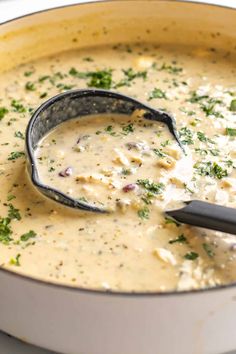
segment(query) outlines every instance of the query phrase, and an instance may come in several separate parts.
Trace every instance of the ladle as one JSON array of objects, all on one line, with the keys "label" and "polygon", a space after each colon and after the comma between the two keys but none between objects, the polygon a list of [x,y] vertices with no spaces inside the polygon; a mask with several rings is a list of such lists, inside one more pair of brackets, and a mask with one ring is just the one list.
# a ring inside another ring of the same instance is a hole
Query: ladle
[{"label": "ladle", "polygon": [[[81,209],[87,211],[104,213],[109,211],[71,197],[53,187],[43,184],[40,180],[35,158],[35,151],[39,142],[48,132],[59,124],[73,118],[96,114],[108,113],[123,114],[130,115],[137,110],[141,110],[143,119],[162,122],[167,125],[170,132],[181,148],[185,152],[177,133],[175,121],[171,114],[160,110],[155,109],[132,98],[121,94],[110,91],[93,89],[86,89],[84,90],[78,90],[68,91],[51,98],[40,106],[34,113],[29,122],[26,133],[26,146],[27,166],[32,182],[37,189],[47,197],[57,202],[72,208]],[[186,207],[176,210],[166,211],[166,214],[170,216],[179,222],[197,226],[236,234],[236,211],[232,208],[224,207],[201,201],[193,200],[186,203]]]}]

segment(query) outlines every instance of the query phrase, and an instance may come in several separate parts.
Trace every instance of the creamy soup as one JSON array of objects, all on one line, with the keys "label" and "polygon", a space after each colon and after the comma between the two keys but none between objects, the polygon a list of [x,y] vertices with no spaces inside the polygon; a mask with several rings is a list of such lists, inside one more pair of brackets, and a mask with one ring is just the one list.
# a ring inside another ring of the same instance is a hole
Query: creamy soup
[{"label": "creamy soup", "polygon": [[[153,204],[153,198],[164,199],[163,193],[168,185],[174,183],[182,173],[188,160],[164,123],[150,121],[141,116],[115,115],[108,114],[106,115],[90,116],[71,120],[61,124],[43,139],[38,145],[36,156],[37,160],[36,164],[41,182],[58,189],[76,200],[80,200],[103,209],[113,211],[120,209],[124,211],[130,206],[137,209],[139,214],[144,208],[148,213],[147,205]],[[177,198],[172,197],[171,203]]]},{"label": "creamy soup", "polygon": [[[236,280],[236,247],[235,236],[179,224],[165,216],[164,210],[180,205],[184,200],[199,199],[236,208],[236,112],[235,59],[229,53],[219,52],[212,48],[183,47],[133,44],[129,45],[88,49],[60,54],[33,62],[2,74],[0,78],[0,135],[1,139],[0,162],[1,187],[0,192],[0,263],[2,267],[44,280],[80,287],[124,291],[162,291],[195,289],[229,283]],[[87,87],[110,89],[132,96],[152,106],[172,113],[176,119],[178,132],[186,153],[182,152],[164,124],[146,120],[137,113],[131,116],[109,115],[78,118],[62,124],[49,133],[40,143],[36,152],[37,162],[41,180],[75,198],[111,208],[112,212],[108,214],[83,213],[61,206],[38,193],[31,183],[26,173],[24,146],[25,130],[30,117],[35,108],[49,97],[66,90]]]}]

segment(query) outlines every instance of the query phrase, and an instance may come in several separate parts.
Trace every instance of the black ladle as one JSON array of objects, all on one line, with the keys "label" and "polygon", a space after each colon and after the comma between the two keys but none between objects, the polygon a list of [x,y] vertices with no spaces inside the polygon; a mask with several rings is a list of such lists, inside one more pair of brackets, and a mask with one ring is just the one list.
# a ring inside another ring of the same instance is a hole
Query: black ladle
[{"label": "black ladle", "polygon": [[[162,122],[168,126],[170,132],[184,153],[184,149],[179,139],[174,118],[168,113],[154,109],[130,97],[110,91],[91,89],[85,90],[76,90],[63,93],[51,98],[40,106],[35,112],[29,122],[26,132],[26,144],[27,166],[32,182],[37,189],[47,197],[66,206],[87,211],[104,213],[109,211],[108,210],[97,207],[83,201],[76,199],[70,197],[64,193],[41,182],[39,176],[35,159],[35,151],[39,142],[48,132],[59,124],[70,119],[96,114],[109,113],[125,114],[130,115],[137,110],[142,110],[142,115],[143,119]],[[176,210],[166,211],[167,215],[182,223],[193,225],[210,229],[236,234],[236,213],[235,209],[216,205],[200,201],[195,200],[186,203],[186,207]]]},{"label": "black ladle", "polygon": [[130,97],[113,92],[104,90],[90,89],[84,90],[74,90],[63,93],[51,98],[40,106],[34,113],[29,122],[26,132],[26,144],[27,166],[32,182],[37,189],[47,197],[53,200],[69,207],[95,212],[107,212],[107,210],[92,205],[83,201],[76,199],[70,197],[64,193],[41,182],[39,176],[35,159],[35,151],[40,140],[52,129],[63,122],[74,118],[97,114],[108,113],[123,114],[130,115],[137,110],[142,110],[142,115],[143,119],[162,122],[168,126],[169,130],[183,151],[184,150],[178,137],[174,118],[169,114],[160,110],[156,110]]},{"label": "black ladle", "polygon": [[198,200],[193,200],[184,203],[187,204],[182,208],[179,209],[166,211],[165,214],[180,223],[185,223],[191,225],[233,234],[236,234],[236,209],[222,206]]}]

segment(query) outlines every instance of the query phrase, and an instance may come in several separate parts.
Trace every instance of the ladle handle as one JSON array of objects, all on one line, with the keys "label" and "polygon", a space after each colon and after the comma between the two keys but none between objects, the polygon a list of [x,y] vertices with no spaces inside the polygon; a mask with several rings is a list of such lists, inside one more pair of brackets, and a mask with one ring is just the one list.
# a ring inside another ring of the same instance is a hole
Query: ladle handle
[{"label": "ladle handle", "polygon": [[178,222],[205,228],[224,232],[236,235],[236,209],[222,206],[202,201],[196,200],[184,203],[187,204],[183,208],[175,210],[166,211],[167,215],[172,217]]}]

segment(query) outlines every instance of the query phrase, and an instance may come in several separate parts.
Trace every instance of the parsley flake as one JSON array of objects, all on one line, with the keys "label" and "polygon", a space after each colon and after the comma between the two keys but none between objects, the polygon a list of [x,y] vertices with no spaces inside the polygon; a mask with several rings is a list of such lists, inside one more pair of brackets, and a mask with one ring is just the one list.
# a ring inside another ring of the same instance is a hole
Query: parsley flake
[{"label": "parsley flake", "polygon": [[187,243],[187,240],[185,236],[183,235],[185,234],[182,234],[180,235],[175,239],[170,240],[169,243],[169,244],[180,243]]},{"label": "parsley flake", "polygon": [[30,231],[20,236],[20,240],[24,242],[25,242],[32,238],[36,237],[36,235],[37,235],[35,231],[31,230]]},{"label": "parsley flake", "polygon": [[186,253],[184,256],[185,259],[188,260],[195,260],[199,257],[198,253],[194,252],[191,251],[191,252]]}]

